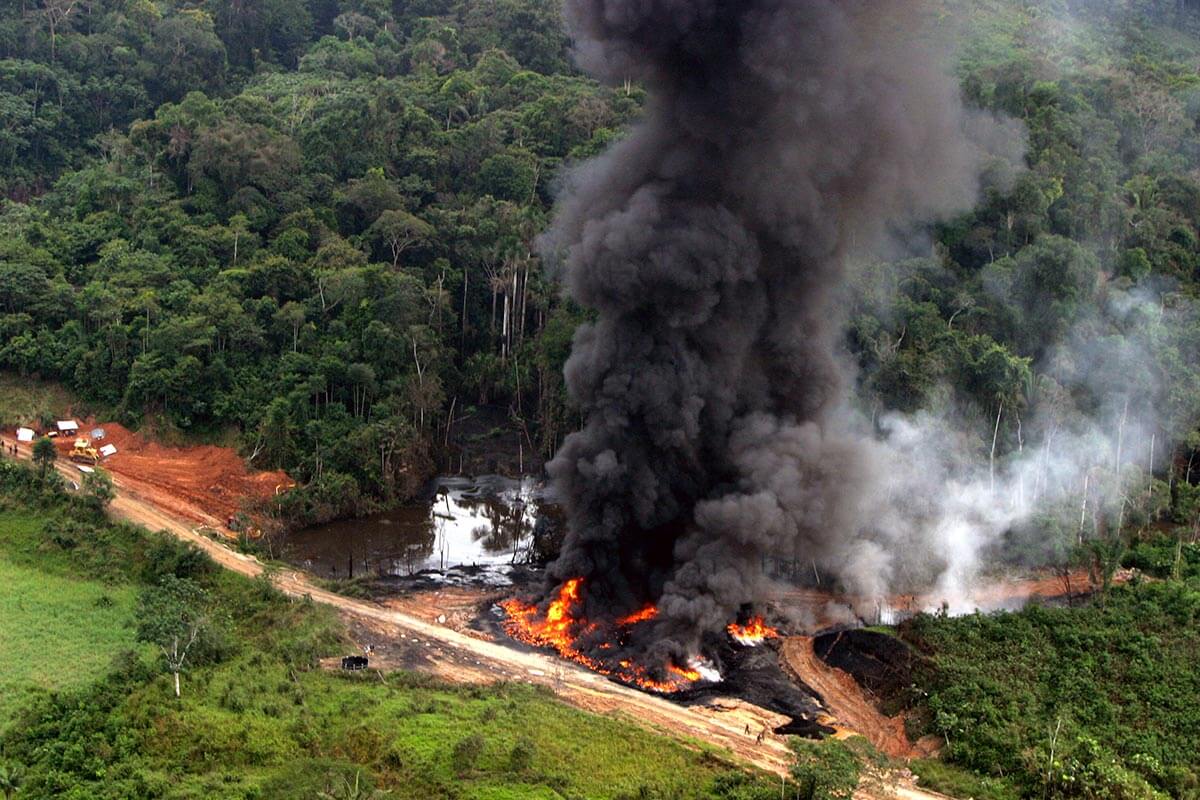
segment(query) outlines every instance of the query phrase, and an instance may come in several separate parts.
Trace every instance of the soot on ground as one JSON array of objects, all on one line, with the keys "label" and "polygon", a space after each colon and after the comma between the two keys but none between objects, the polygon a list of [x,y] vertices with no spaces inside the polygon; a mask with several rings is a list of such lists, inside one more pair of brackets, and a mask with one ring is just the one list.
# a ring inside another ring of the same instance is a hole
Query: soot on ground
[{"label": "soot on ground", "polygon": [[[823,709],[815,694],[808,686],[791,678],[780,662],[779,639],[769,639],[756,646],[743,646],[724,636],[709,636],[704,651],[720,666],[721,678],[720,682],[701,682],[690,688],[671,693],[649,692],[685,706],[717,705],[721,699],[736,698],[787,717],[789,721],[773,730],[776,734],[815,738],[834,733],[833,729],[818,722]],[[524,652],[538,651],[553,654],[550,649],[534,647],[510,636],[505,627],[506,615],[499,605],[489,600],[480,604],[477,615],[471,627]],[[634,688],[638,687],[610,676],[610,680]],[[577,663],[564,659],[564,663]]]},{"label": "soot on ground", "polygon": [[671,699],[686,705],[709,704],[721,698],[734,697],[788,717],[790,721],[775,728],[774,733],[815,738],[834,733],[833,729],[818,722],[822,709],[812,690],[788,676],[780,662],[777,639],[752,647],[745,647],[732,642],[724,642],[717,653],[722,665],[722,679],[720,683],[706,684],[667,696]]}]

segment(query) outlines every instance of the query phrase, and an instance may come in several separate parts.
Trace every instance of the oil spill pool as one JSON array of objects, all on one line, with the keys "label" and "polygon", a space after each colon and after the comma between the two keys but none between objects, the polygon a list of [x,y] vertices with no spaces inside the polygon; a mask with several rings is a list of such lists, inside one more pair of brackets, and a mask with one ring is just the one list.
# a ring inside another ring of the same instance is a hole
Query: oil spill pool
[{"label": "oil spill pool", "polygon": [[428,501],[363,518],[338,521],[289,533],[284,540],[284,558],[323,577],[350,577],[368,574],[406,576],[429,570],[444,570],[458,566],[494,566],[521,563],[527,560],[540,510],[551,503],[548,488],[535,478],[510,479],[498,476],[484,476],[476,479],[446,478],[437,480]]}]

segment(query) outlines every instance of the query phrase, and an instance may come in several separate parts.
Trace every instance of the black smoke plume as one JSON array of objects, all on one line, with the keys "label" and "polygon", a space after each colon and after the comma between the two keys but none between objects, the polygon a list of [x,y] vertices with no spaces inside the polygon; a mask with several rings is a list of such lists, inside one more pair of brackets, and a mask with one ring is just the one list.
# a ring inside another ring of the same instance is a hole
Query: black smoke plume
[{"label": "black smoke plume", "polygon": [[976,197],[980,155],[967,133],[969,117],[929,35],[924,5],[916,0],[566,0],[566,17],[581,66],[606,82],[639,81],[651,96],[643,119],[617,146],[573,174],[544,247],[560,263],[567,291],[597,317],[578,332],[566,371],[569,390],[586,415],[586,426],[568,439],[548,469],[567,508],[569,531],[562,555],[548,572],[551,585],[582,575],[587,616],[609,619],[655,601],[661,614],[640,629],[633,645],[650,664],[695,655],[705,632],[718,631],[763,594],[762,556],[811,559],[830,568],[871,556],[847,545],[846,534],[859,526],[863,497],[872,484],[869,451],[843,421],[848,373],[841,350],[844,264],[918,224],[968,207]]}]

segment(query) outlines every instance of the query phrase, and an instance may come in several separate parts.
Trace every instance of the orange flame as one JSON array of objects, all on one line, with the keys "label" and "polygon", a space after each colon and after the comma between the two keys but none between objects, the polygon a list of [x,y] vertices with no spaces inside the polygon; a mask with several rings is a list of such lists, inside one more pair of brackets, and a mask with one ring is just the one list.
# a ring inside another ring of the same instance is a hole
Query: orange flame
[{"label": "orange flame", "polygon": [[623,626],[628,626],[653,619],[657,616],[658,610],[655,606],[651,604],[639,611],[617,620],[617,624]]},{"label": "orange flame", "polygon": [[700,681],[701,675],[699,671],[691,669],[684,669],[672,664],[667,668],[670,673],[690,682]]},{"label": "orange flame", "polygon": [[745,646],[755,646],[762,643],[766,638],[775,638],[779,636],[778,631],[774,628],[767,626],[762,616],[755,616],[744,625],[732,623],[727,626],[727,631],[734,640]]},{"label": "orange flame", "polygon": [[[571,578],[560,587],[557,597],[547,607],[544,619],[540,618],[537,606],[524,603],[514,598],[499,603],[509,617],[504,623],[506,630],[513,638],[535,646],[553,648],[561,657],[577,662],[596,672],[644,689],[661,693],[671,693],[679,691],[702,679],[701,673],[694,669],[686,669],[673,664],[666,664],[667,679],[658,681],[646,668],[627,659],[613,665],[591,657],[576,648],[577,636],[599,630],[597,624],[575,616],[575,609],[581,601],[582,578]],[[652,604],[641,610],[616,620],[616,626],[628,627],[654,618],[659,611]],[[615,645],[609,641],[599,645],[599,649],[612,649]]]}]

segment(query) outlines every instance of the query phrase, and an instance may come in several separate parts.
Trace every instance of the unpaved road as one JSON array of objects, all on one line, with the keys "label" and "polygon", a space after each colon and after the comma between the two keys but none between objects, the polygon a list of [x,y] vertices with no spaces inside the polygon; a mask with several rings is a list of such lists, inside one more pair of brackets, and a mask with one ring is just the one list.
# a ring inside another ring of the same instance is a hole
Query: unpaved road
[{"label": "unpaved road", "polygon": [[903,717],[888,717],[877,709],[862,687],[848,673],[824,663],[814,652],[813,638],[805,636],[794,636],[786,638],[782,645],[782,661],[787,669],[820,695],[823,705],[832,717],[826,722],[838,730],[838,735],[858,734],[866,737],[876,748],[890,757],[902,759],[924,755],[915,748],[906,736]]},{"label": "unpaved road", "polygon": [[[625,686],[547,654],[519,650],[459,632],[433,621],[368,602],[340,596],[316,586],[308,575],[296,570],[270,570],[271,581],[283,592],[294,597],[307,597],[335,608],[359,626],[409,641],[424,650],[425,660],[439,676],[461,681],[516,680],[549,686],[562,700],[590,711],[612,715],[693,743],[713,746],[732,755],[733,760],[745,762],[779,775],[786,775],[791,758],[785,739],[769,734],[757,744],[757,733],[787,721],[782,716],[730,697],[708,705],[687,707]],[[196,531],[189,523],[138,494],[137,487],[114,475],[117,492],[109,510],[113,516],[156,530],[162,530],[197,546],[225,568],[255,578],[268,570],[257,558],[236,552]],[[897,784],[883,792],[859,793],[861,797],[898,797],[907,800],[937,800],[944,796]],[[80,475],[72,464],[60,462],[56,466],[66,478],[78,482]],[[27,459],[30,449],[19,445],[19,453]]]}]

